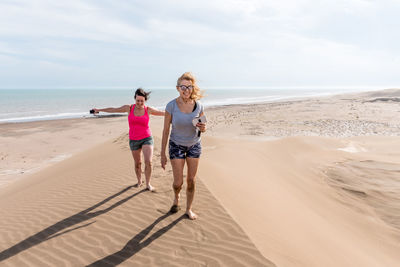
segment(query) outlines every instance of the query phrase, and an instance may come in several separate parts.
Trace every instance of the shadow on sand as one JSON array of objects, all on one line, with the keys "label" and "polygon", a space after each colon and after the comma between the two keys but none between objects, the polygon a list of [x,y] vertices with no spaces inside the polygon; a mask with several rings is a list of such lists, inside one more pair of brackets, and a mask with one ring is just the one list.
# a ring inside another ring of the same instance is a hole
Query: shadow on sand
[{"label": "shadow on sand", "polygon": [[158,230],[150,236],[147,239],[143,240],[150,231],[159,223],[165,219],[173,213],[167,213],[157,219],[150,225],[139,233],[126,243],[126,244],[121,250],[103,258],[87,266],[93,267],[104,266],[115,266],[120,264],[134,255],[144,248],[151,244],[155,240],[161,236],[175,226],[178,222],[187,217],[185,214],[179,217],[166,226]]},{"label": "shadow on sand", "polygon": [[132,188],[134,186],[128,186],[119,192],[109,197],[87,209],[60,221],[33,235],[11,247],[1,252],[0,253],[0,262],[5,260],[21,252],[41,243],[50,239],[61,235],[80,228],[85,227],[93,223],[93,222],[88,223],[74,228],[63,231],[63,230],[75,225],[96,217],[103,214],[108,212],[126,202],[132,198],[147,190],[144,189],[133,194],[119,201],[107,208],[93,212],[90,212]]}]

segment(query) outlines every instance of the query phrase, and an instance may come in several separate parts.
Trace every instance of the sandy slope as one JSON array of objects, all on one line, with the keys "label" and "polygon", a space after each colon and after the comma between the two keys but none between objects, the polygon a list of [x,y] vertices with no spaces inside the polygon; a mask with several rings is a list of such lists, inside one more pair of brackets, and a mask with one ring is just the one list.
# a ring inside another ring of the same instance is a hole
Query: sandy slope
[{"label": "sandy slope", "polygon": [[16,123],[0,124],[0,189],[8,184],[8,183],[27,176],[55,163],[70,157],[77,153],[116,137],[128,129],[127,121],[126,117],[112,117],[94,118],[41,121],[22,123]]},{"label": "sandy slope", "polygon": [[[148,266],[270,266],[274,263],[278,266],[398,266],[400,261],[400,179],[400,109],[399,105],[400,89],[377,92],[252,105],[230,106],[207,109],[209,128],[203,139],[203,151],[194,208],[201,217],[195,222],[184,219],[181,212],[174,215],[167,214],[172,198],[171,184],[172,174],[170,167],[164,172],[159,165],[159,155],[162,118],[152,119],[151,126],[155,137],[154,184],[158,189],[157,194],[131,187],[134,183],[132,160],[128,147],[126,118],[49,122],[13,125],[0,125],[1,177],[6,181],[12,171],[20,178],[0,189],[0,264],[6,266],[81,266],[91,264],[106,266],[114,264]],[[50,161],[62,155],[71,156],[60,162]],[[21,174],[20,170],[39,170]]]},{"label": "sandy slope", "polygon": [[[184,216],[182,211],[172,215],[168,211],[172,202],[171,169],[164,171],[157,165],[154,172],[154,186],[159,190],[155,194],[140,188],[131,187],[134,183],[132,161],[127,145],[127,133],[119,138],[83,152],[25,179],[10,185],[0,193],[0,266],[113,266],[117,263],[126,266],[275,266],[262,256],[242,230],[199,180],[195,205],[200,218],[196,221],[191,221]],[[156,143],[159,148],[160,141],[157,137]]]},{"label": "sandy slope", "polygon": [[[367,138],[347,140],[331,139],[316,137],[297,137],[271,141],[234,141],[209,138],[205,140],[207,157],[202,162],[200,174],[207,186],[249,236],[264,255],[280,266],[397,266],[400,261],[399,206],[400,181],[398,180],[400,169],[400,138]],[[369,180],[379,179],[378,183],[392,190],[392,198],[388,197],[380,186],[371,187],[365,180],[368,170]],[[364,152],[354,153],[338,150],[357,144],[361,149],[361,142],[369,142],[371,147],[364,147]],[[380,150],[381,159],[375,158],[376,152],[371,156],[369,151]],[[381,201],[376,197],[379,193],[387,198]],[[385,156],[390,156],[391,162],[382,161]],[[387,152],[386,147],[391,145],[391,150]],[[358,174],[348,167],[356,168]],[[386,219],[385,214],[393,214]]]}]

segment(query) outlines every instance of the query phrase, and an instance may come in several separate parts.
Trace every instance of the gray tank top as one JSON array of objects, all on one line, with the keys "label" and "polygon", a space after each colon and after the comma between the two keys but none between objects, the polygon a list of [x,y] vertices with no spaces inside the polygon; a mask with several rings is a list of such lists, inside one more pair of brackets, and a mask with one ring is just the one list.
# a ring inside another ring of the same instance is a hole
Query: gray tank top
[{"label": "gray tank top", "polygon": [[196,101],[197,105],[196,109],[190,113],[185,113],[181,112],[177,104],[176,99],[174,99],[168,103],[165,110],[172,116],[172,128],[170,136],[170,140],[179,145],[187,146],[191,146],[195,144],[201,140],[201,137],[198,137],[195,126],[193,126],[192,121],[194,118],[199,116],[203,111],[203,105],[198,101]]}]

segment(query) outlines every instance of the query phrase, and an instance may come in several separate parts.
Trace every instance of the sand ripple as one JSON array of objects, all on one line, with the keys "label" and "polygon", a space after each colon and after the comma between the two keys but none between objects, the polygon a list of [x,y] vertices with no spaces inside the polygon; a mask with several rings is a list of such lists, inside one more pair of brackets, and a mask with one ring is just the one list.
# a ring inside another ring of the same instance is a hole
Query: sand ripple
[{"label": "sand ripple", "polygon": [[[152,193],[140,188],[131,187],[134,183],[132,163],[127,147],[127,136],[125,135],[107,144],[61,162],[29,179],[32,184],[26,185],[14,194],[1,196],[0,207],[0,261],[2,266],[114,266],[118,264],[124,266],[274,266],[270,261],[264,258],[242,230],[199,180],[194,204],[199,217],[197,221],[188,220],[182,211],[172,215],[168,213],[172,198],[171,184],[172,180],[171,170],[163,171],[156,165],[154,172],[154,185],[159,192]],[[154,162],[158,166],[159,159],[156,155]]]}]

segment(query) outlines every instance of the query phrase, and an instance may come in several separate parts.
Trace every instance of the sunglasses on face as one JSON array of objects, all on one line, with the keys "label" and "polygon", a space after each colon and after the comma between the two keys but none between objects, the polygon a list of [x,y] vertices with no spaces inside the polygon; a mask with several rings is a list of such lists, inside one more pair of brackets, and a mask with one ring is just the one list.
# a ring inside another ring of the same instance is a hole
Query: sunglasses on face
[{"label": "sunglasses on face", "polygon": [[188,86],[182,85],[177,86],[183,91],[190,90],[192,90],[194,87],[191,85]]}]

